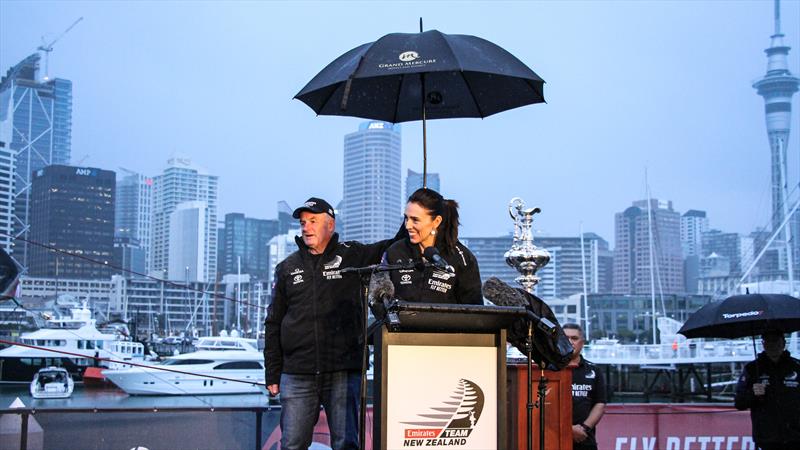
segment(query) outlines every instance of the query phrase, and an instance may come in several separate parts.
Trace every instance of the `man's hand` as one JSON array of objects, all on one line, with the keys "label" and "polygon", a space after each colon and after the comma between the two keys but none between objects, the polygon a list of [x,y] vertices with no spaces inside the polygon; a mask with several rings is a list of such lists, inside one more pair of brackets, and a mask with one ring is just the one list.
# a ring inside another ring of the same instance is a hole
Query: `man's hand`
[{"label": "man's hand", "polygon": [[572,428],[573,441],[578,443],[582,442],[587,439],[588,435],[581,425],[575,423]]},{"label": "man's hand", "polygon": [[755,396],[764,396],[765,394],[765,388],[766,388],[765,384],[759,383],[754,383],[753,386],[753,392]]},{"label": "man's hand", "polygon": [[280,391],[279,386],[278,384],[272,384],[267,386],[267,389],[272,396],[276,396],[278,395]]}]

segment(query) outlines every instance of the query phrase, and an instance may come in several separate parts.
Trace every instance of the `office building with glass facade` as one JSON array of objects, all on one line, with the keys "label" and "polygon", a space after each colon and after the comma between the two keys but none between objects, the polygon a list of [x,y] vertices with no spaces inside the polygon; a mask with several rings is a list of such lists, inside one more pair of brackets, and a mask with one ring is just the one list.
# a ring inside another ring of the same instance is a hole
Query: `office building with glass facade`
[{"label": "office building with glass facade", "polygon": [[401,140],[400,125],[372,121],[361,124],[358,131],[345,135],[344,148],[343,198],[341,204],[341,224],[339,228],[344,240],[354,240],[369,243],[389,238],[395,235],[402,221],[401,183]]},{"label": "office building with glass facade", "polygon": [[29,272],[32,276],[95,279],[111,277],[111,268],[107,265],[113,262],[114,236],[114,206],[115,172],[95,168],[54,165],[38,170],[33,174],[30,201],[31,241],[57,248],[59,253],[35,244],[30,247]]},{"label": "office building with glass facade", "polygon": [[[32,174],[42,168],[51,165],[69,165],[71,152],[72,94],[72,85],[70,81],[58,78],[51,80],[39,80],[40,55],[32,54],[10,69],[0,82],[0,122],[7,122],[3,126],[12,130],[8,147],[15,156],[14,215],[14,235],[30,240],[31,222],[30,224]],[[28,253],[32,245],[24,241],[17,241],[13,248],[14,257],[26,267],[30,264]]]}]

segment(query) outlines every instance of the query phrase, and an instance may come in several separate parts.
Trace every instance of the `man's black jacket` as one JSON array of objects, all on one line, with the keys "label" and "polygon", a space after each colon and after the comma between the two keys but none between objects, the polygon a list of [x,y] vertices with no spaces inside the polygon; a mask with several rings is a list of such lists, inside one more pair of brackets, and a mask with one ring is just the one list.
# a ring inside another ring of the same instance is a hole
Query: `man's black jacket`
[{"label": "man's black jacket", "polygon": [[[791,357],[788,351],[784,351],[776,364],[762,352],[756,360],[746,365],[737,385],[735,400],[735,405],[738,410],[751,409],[753,439],[757,444],[776,443],[800,443],[800,361]],[[754,383],[767,384],[764,396],[754,396],[752,387]]]},{"label": "man's black jacket", "polygon": [[[394,285],[396,298],[407,301],[437,303],[470,304],[483,304],[480,275],[476,257],[459,241],[454,252],[447,252],[440,249],[441,256],[456,270],[454,274],[425,265],[424,270],[410,269],[390,272],[390,277]],[[420,263],[423,257],[418,245],[410,243],[407,238],[396,242],[390,246],[383,258],[383,263],[393,264]]]},{"label": "man's black jacket", "polygon": [[359,303],[360,280],[357,274],[341,274],[340,269],[347,267],[359,267],[378,263],[383,252],[392,241],[388,240],[366,245],[353,241],[339,243],[338,234],[334,234],[322,255],[312,255],[300,237],[295,238],[299,248],[276,267],[273,290],[273,298],[265,321],[266,335],[264,352],[266,369],[266,385],[279,384],[281,373],[302,374],[313,374],[345,370],[360,370],[362,362],[363,328]]}]

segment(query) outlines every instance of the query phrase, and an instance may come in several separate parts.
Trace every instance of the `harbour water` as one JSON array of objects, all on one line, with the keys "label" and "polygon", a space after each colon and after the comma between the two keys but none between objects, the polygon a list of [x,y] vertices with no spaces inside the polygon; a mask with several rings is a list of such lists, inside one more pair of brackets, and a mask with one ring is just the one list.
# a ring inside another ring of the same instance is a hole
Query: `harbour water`
[{"label": "harbour water", "polygon": [[[19,414],[10,414],[8,408],[18,397],[30,410],[28,448],[61,449],[127,449],[144,447],[150,450],[165,449],[263,449],[276,448],[277,437],[273,436],[278,427],[280,406],[270,405],[266,396],[259,394],[195,396],[130,396],[115,388],[88,389],[79,384],[69,399],[34,399],[30,396],[27,385],[0,385],[0,408],[7,414],[0,414],[0,421],[7,423],[13,420],[19,421]],[[20,449],[20,434],[3,434],[0,438],[0,448]]]}]

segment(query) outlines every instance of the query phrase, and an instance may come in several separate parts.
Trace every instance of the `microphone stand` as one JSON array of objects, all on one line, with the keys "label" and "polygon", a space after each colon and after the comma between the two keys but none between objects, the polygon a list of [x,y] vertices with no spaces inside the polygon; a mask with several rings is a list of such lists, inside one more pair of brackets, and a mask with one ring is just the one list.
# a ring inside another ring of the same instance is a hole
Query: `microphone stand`
[{"label": "microphone stand", "polygon": [[418,266],[410,262],[409,264],[378,264],[361,267],[356,267],[344,268],[340,270],[340,274],[358,274],[360,278],[361,288],[359,291],[359,298],[362,308],[362,332],[363,338],[360,392],[359,431],[359,445],[361,450],[366,450],[366,414],[367,392],[367,378],[366,373],[368,369],[369,361],[369,349],[367,332],[369,325],[369,313],[368,300],[370,279],[373,273],[409,269],[413,269]]},{"label": "microphone stand", "polygon": [[541,372],[537,390],[537,403],[533,402],[533,392],[531,387],[533,380],[532,368],[533,354],[533,327],[535,322],[537,327],[546,332],[552,334],[556,332],[557,328],[551,321],[538,315],[528,308],[526,308],[528,326],[525,346],[527,362],[527,382],[526,429],[527,450],[532,450],[533,446],[532,436],[533,426],[533,411],[534,407],[538,407],[540,411],[539,420],[539,450],[545,450],[545,406],[546,386],[548,381],[545,375],[545,362],[543,359],[538,363],[540,367]]}]

